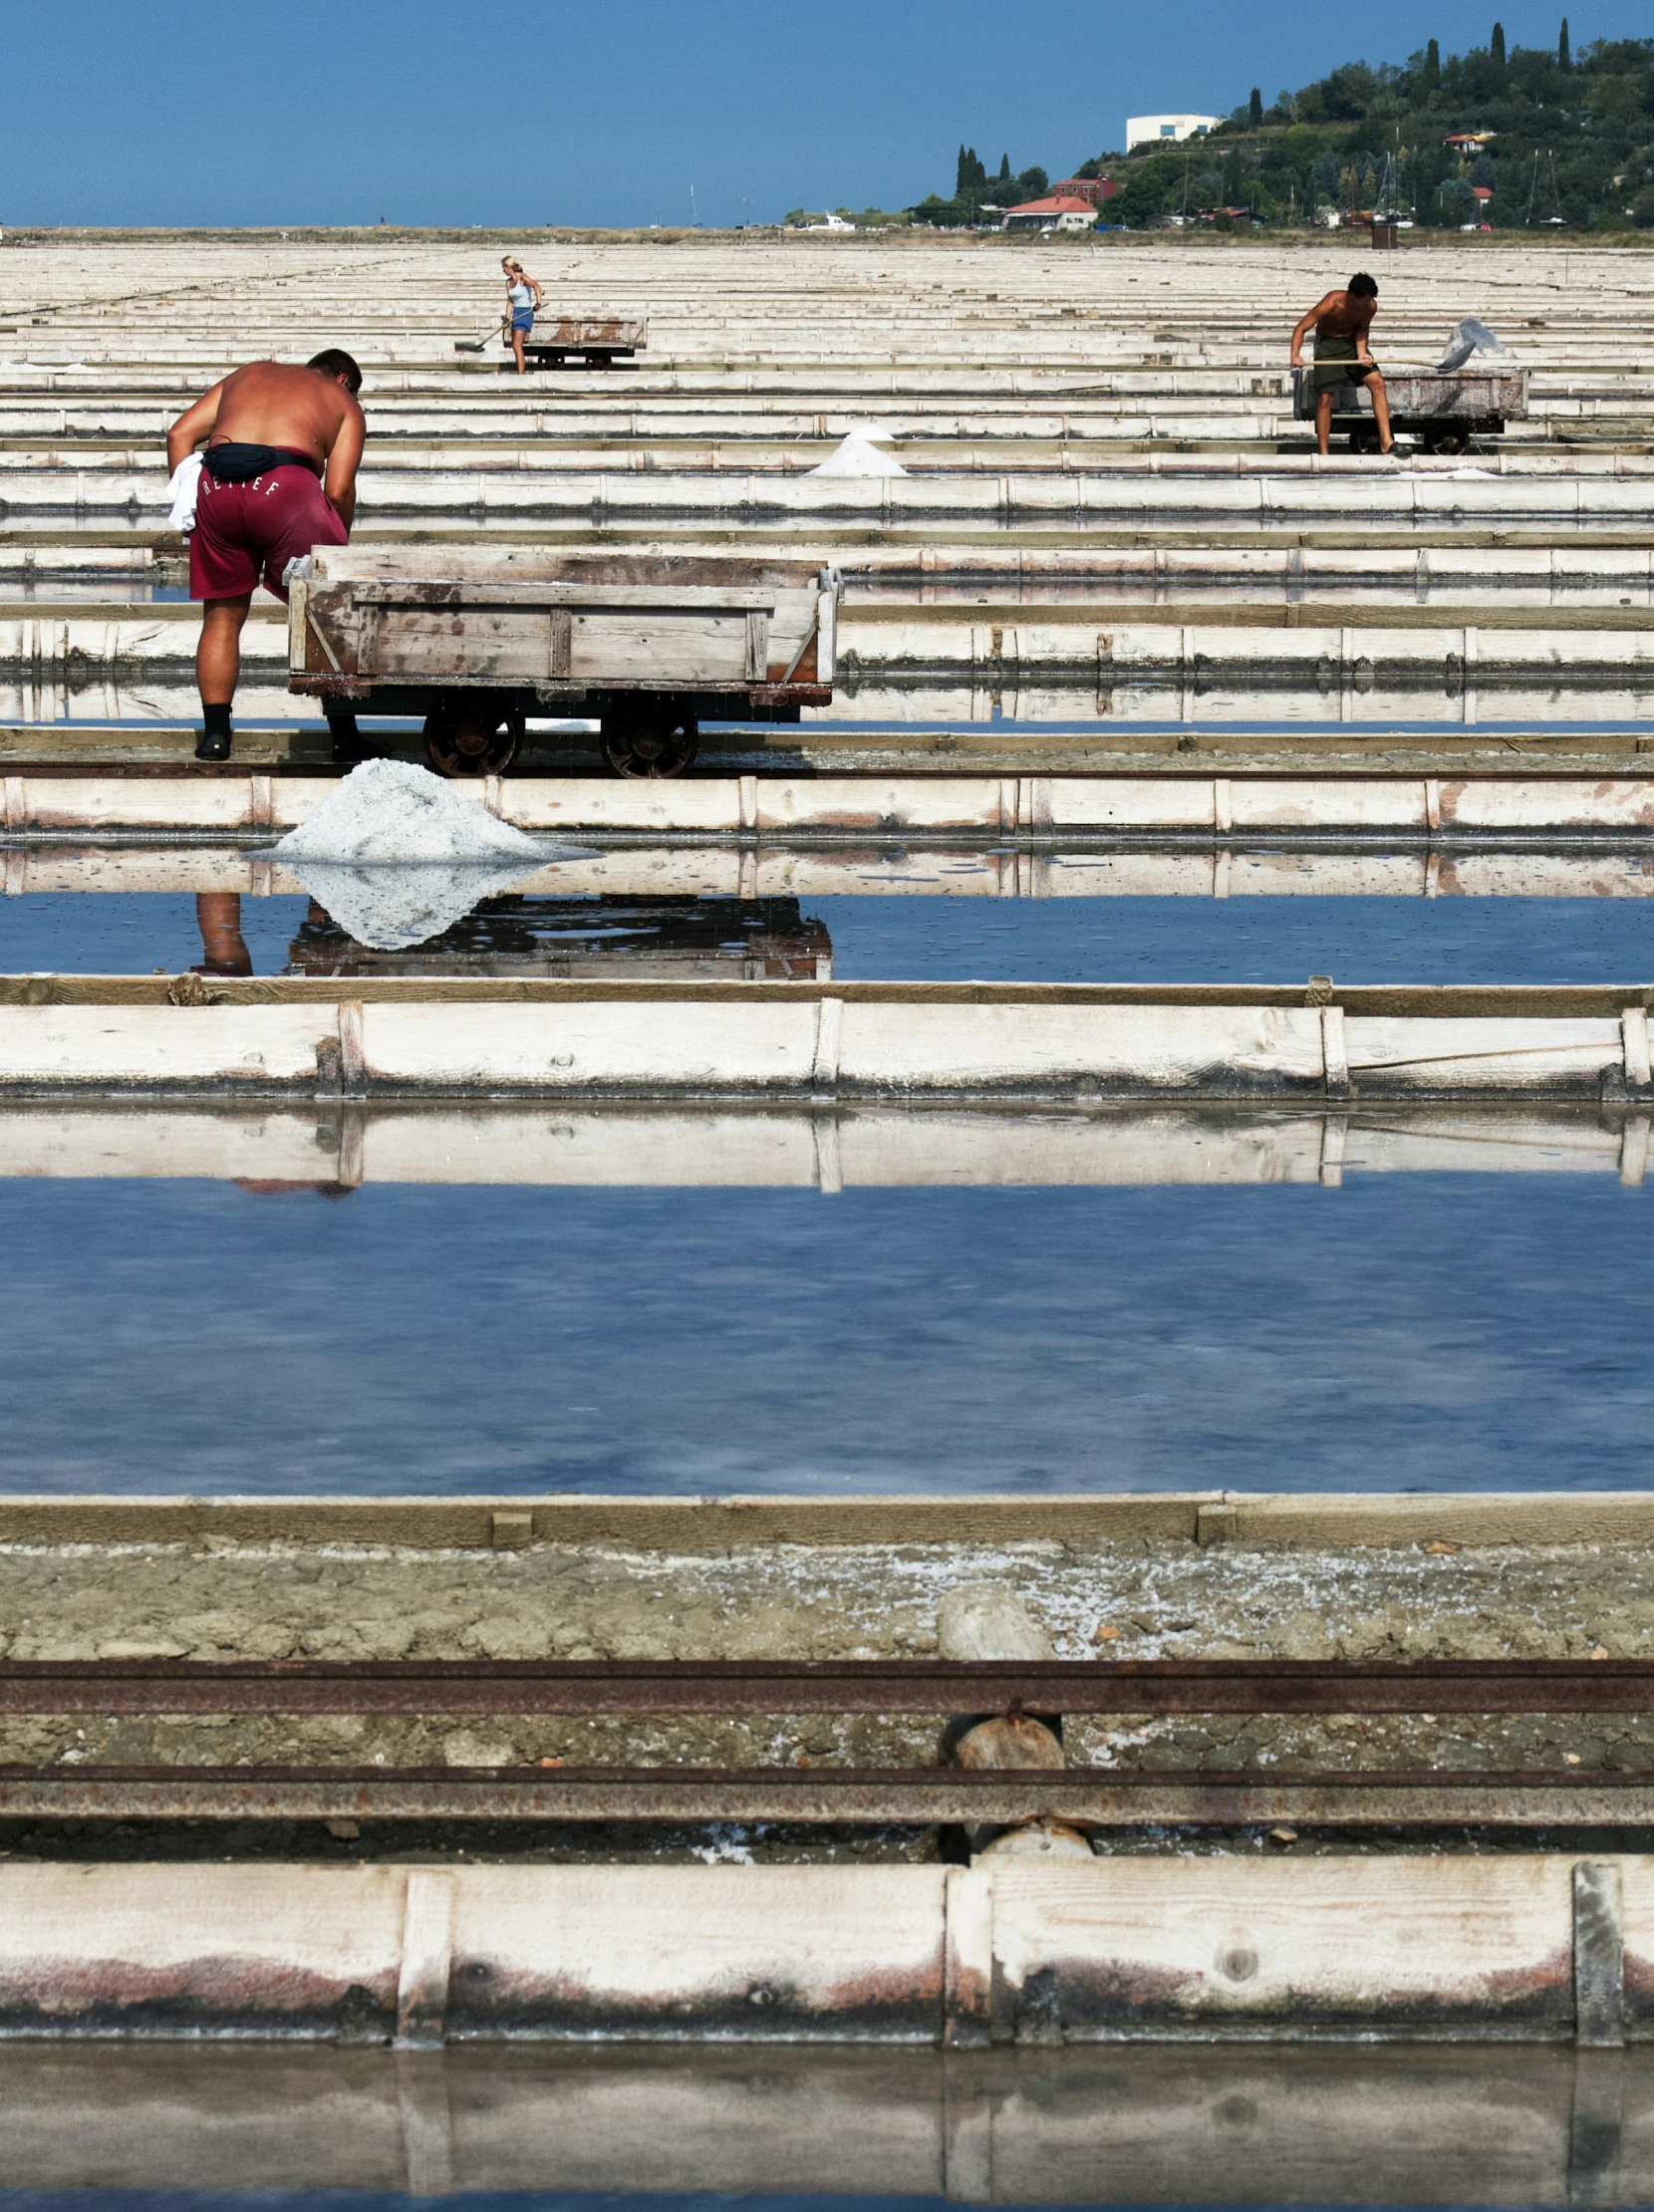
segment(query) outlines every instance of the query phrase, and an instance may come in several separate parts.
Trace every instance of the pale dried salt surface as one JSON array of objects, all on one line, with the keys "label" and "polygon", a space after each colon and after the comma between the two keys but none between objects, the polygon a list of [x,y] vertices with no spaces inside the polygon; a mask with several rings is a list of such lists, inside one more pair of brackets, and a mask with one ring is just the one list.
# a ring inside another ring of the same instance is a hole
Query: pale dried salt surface
[{"label": "pale dried salt surface", "polygon": [[379,950],[401,950],[434,938],[485,898],[511,888],[529,874],[556,861],[588,857],[584,849],[553,846],[495,818],[461,788],[413,763],[377,758],[360,764],[339,782],[305,822],[272,849],[336,923],[360,944]]}]

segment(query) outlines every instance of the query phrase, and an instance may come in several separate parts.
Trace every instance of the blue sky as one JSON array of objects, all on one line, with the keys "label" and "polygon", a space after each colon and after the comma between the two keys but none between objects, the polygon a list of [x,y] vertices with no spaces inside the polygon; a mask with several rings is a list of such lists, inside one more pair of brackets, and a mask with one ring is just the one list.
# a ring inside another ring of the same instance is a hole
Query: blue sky
[{"label": "blue sky", "polygon": [[[1447,52],[1487,42],[1494,7],[1451,0],[1406,0],[1373,16],[1286,0],[1185,0],[1180,8],[1075,0],[1056,11],[1007,7],[1002,0],[845,0],[812,8],[763,0],[277,0],[261,9],[212,0],[15,0],[6,12],[7,112],[0,143],[0,223],[685,223],[693,207],[705,224],[774,219],[794,205],[901,205],[952,184],[958,142],[1056,172],[1120,141],[1127,113],[1231,108],[1257,83],[1267,99],[1348,59],[1400,60],[1435,34]],[[1573,41],[1649,34],[1647,0],[1610,0],[1569,17]],[[1522,2],[1501,10],[1511,43],[1551,44],[1561,9]]]}]

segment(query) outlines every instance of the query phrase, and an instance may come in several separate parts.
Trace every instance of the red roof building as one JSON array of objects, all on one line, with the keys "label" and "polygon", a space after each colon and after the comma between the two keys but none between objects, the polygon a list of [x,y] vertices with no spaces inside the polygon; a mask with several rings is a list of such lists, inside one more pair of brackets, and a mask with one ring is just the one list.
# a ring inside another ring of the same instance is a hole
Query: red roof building
[{"label": "red roof building", "polygon": [[1113,196],[1119,188],[1112,179],[1103,177],[1089,178],[1071,178],[1060,180],[1051,187],[1052,196],[1084,199],[1094,207],[1100,208],[1106,199]]},{"label": "red roof building", "polygon": [[1053,194],[1012,207],[1004,213],[1002,229],[1078,229],[1093,227],[1098,210],[1090,200],[1069,195]]}]

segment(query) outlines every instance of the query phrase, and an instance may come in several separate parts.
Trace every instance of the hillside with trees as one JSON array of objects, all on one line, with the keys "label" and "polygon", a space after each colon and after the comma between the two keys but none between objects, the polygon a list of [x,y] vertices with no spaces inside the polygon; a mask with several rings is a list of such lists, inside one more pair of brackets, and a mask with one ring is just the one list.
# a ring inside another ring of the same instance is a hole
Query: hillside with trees
[{"label": "hillside with trees", "polygon": [[907,211],[913,221],[943,226],[969,226],[981,219],[983,209],[990,206],[1002,209],[1045,195],[1050,181],[1045,169],[1035,164],[1013,175],[1007,154],[1002,156],[998,172],[990,177],[974,148],[960,145],[954,195],[946,200],[935,194]]},{"label": "hillside with trees", "polygon": [[[1064,174],[1109,174],[1120,188],[1108,204],[1109,219],[1139,226],[1173,215],[1241,210],[1267,224],[1324,220],[1328,211],[1392,209],[1442,228],[1488,220],[1498,229],[1565,225],[1598,230],[1654,228],[1654,39],[1593,42],[1573,52],[1565,18],[1555,48],[1510,48],[1497,22],[1487,46],[1444,58],[1435,39],[1403,66],[1354,62],[1266,104],[1256,88],[1209,138],[1121,154],[1101,154]],[[1034,166],[1013,177],[1006,159],[991,179],[971,148],[962,146],[954,196],[931,198],[908,211],[912,221],[951,224],[973,222],[983,206],[1036,196],[1046,188],[1046,171]],[[1490,133],[1482,145],[1449,146],[1447,138]]]}]

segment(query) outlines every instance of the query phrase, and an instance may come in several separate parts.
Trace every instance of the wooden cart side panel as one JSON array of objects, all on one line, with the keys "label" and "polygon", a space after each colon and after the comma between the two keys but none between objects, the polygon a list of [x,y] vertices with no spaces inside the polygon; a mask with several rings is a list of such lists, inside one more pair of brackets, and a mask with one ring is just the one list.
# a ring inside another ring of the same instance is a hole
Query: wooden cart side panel
[{"label": "wooden cart side panel", "polygon": [[[1450,420],[1520,419],[1526,418],[1528,371],[1481,371],[1446,373],[1386,367],[1380,362],[1392,415]],[[1293,371],[1293,419],[1314,420],[1316,397],[1308,368]],[[1334,393],[1334,415],[1370,414],[1372,400],[1363,387],[1347,386]]]},{"label": "wooden cart side panel", "polygon": [[295,582],[290,602],[289,663],[291,675],[352,676],[360,673],[361,615],[352,587],[312,583]]},{"label": "wooden cart side panel", "polygon": [[[659,555],[612,552],[567,552],[554,546],[497,544],[366,545],[316,548],[311,557],[317,583],[427,583],[433,576],[458,584],[542,584],[661,589],[661,561]],[[675,556],[671,558],[673,593],[687,588],[769,595],[777,591],[815,591],[820,575],[819,562],[772,557]]]},{"label": "wooden cart side panel", "polygon": [[648,340],[648,322],[640,319],[566,317],[550,319],[536,317],[530,343],[537,346],[592,347],[635,349],[646,347]]}]

